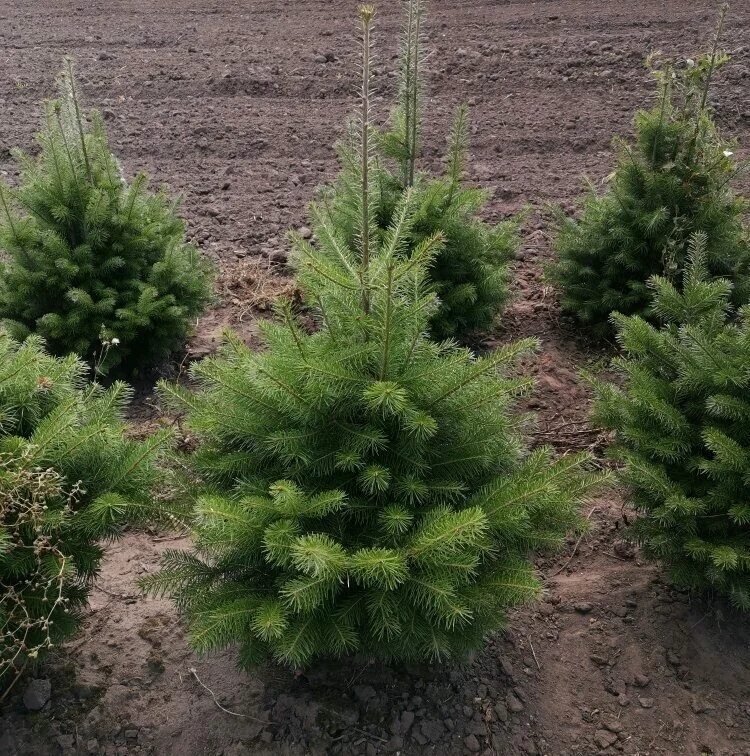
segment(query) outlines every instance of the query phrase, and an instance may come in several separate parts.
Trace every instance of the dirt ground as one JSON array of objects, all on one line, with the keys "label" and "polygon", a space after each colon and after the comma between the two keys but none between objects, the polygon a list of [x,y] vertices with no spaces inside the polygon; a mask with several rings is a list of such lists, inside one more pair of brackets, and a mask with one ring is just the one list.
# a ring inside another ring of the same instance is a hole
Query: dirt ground
[{"label": "dirt ground", "polygon": [[[538,563],[547,588],[543,602],[512,612],[507,632],[499,633],[472,662],[455,669],[397,668],[363,664],[313,669],[300,678],[270,667],[250,676],[235,670],[232,652],[199,660],[188,650],[182,624],[169,603],[138,597],[135,579],[156,567],[161,550],[181,545],[169,534],[130,533],[109,552],[84,630],[37,673],[52,681],[52,699],[42,712],[27,713],[18,694],[0,712],[0,754],[367,754],[750,754],[750,631],[747,620],[676,592],[620,538],[624,498],[611,491],[589,505],[591,532],[561,555]],[[302,225],[315,187],[335,175],[333,143],[355,101],[354,1],[328,0],[86,0],[24,3],[0,1],[0,94],[4,126],[0,139],[0,167],[14,180],[10,147],[32,148],[39,100],[54,93],[51,83],[65,53],[75,54],[84,97],[104,111],[113,147],[129,175],[143,169],[181,194],[191,235],[220,268],[217,305],[199,322],[191,357],[210,353],[227,324],[253,342],[254,325],[276,295],[293,290],[285,267],[285,229]],[[486,217],[497,220],[529,204],[534,208],[516,264],[516,297],[484,347],[532,333],[543,338],[543,350],[528,366],[539,382],[530,406],[540,416],[535,439],[565,450],[601,447],[603,439],[584,425],[589,397],[577,371],[605,358],[560,317],[554,293],[541,280],[542,263],[550,255],[543,210],[550,201],[572,209],[584,172],[597,182],[613,169],[612,135],[629,132],[632,113],[652,95],[643,59],[652,49],[694,55],[710,37],[716,7],[711,1],[491,0],[432,0],[428,35],[433,54],[429,68],[424,167],[437,167],[453,107],[466,98],[473,110],[471,180],[495,192]],[[750,2],[735,0],[725,41],[735,58],[718,79],[713,96],[722,128],[739,139],[743,156],[750,141]],[[380,0],[377,30],[379,117],[384,119],[392,92],[400,13],[398,0]],[[154,414],[146,397],[133,415],[144,422]]]}]

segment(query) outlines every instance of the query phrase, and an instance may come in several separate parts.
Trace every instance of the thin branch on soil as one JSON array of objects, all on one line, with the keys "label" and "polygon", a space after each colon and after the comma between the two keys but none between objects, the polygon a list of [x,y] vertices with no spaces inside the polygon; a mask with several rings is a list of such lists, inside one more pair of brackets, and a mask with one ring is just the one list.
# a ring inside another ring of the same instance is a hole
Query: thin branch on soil
[{"label": "thin branch on soil", "polygon": [[533,644],[533,643],[530,636],[527,636],[534,660],[539,671],[540,669],[541,671],[541,667],[537,658]]},{"label": "thin branch on soil", "polygon": [[224,712],[233,716],[243,718],[247,718],[265,725],[269,724],[267,721],[248,715],[231,711],[221,705],[213,691],[200,679],[195,668],[191,667],[189,670],[196,680],[203,688],[209,692],[218,708]]},{"label": "thin branch on soil", "polygon": [[[554,577],[567,568],[575,556],[582,540],[586,533],[584,530],[579,537],[576,542],[573,550],[570,556],[561,567],[548,577]],[[600,508],[594,507],[585,518],[588,522],[594,513]]]},{"label": "thin branch on soil", "polygon": [[647,749],[651,749],[656,742],[657,740],[660,736],[665,727],[665,723],[663,721],[657,733],[651,741],[647,747]]}]

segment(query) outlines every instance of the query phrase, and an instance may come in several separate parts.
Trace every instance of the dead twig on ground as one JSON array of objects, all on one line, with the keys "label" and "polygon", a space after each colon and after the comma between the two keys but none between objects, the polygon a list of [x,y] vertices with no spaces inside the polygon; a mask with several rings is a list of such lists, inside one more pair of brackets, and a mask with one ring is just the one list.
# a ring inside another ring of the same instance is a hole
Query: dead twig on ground
[{"label": "dead twig on ground", "polygon": [[[582,540],[587,531],[583,531],[575,543],[574,548],[570,556],[566,561],[559,569],[552,573],[549,577],[554,577],[562,572],[568,566],[575,556]],[[597,510],[598,511],[599,507],[593,507],[585,518],[588,522]]]}]

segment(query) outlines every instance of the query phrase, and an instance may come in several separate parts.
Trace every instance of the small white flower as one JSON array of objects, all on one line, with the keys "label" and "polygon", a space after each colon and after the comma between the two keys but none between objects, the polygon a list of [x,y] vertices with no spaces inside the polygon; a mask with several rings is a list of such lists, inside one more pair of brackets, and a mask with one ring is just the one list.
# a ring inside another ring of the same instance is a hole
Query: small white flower
[{"label": "small white flower", "polygon": [[113,337],[111,340],[111,344],[114,345],[114,346],[119,345],[120,341],[117,337]]},{"label": "small white flower", "polygon": [[693,59],[689,58],[686,60],[687,66],[691,68],[695,66],[695,62]]},{"label": "small white flower", "polygon": [[731,151],[727,149],[723,151],[723,155],[728,158],[729,157],[733,156],[734,153]]}]

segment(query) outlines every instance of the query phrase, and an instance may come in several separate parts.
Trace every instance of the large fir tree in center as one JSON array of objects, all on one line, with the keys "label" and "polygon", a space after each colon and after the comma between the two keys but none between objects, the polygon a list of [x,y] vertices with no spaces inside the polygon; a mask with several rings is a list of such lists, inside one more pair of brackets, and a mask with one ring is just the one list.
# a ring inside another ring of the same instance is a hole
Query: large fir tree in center
[{"label": "large fir tree in center", "polygon": [[244,666],[269,658],[298,667],[318,657],[359,653],[383,658],[445,660],[479,646],[486,631],[503,625],[506,608],[536,596],[539,587],[530,558],[535,549],[556,547],[578,522],[578,502],[597,478],[586,470],[586,456],[571,455],[554,462],[548,449],[526,452],[519,429],[522,419],[509,413],[514,399],[531,385],[525,377],[506,377],[518,356],[534,347],[533,339],[511,344],[479,360],[451,343],[434,343],[425,335],[436,301],[427,284],[428,268],[444,241],[433,235],[405,256],[418,210],[413,191],[402,194],[386,233],[378,234],[371,201],[374,179],[370,117],[370,50],[373,9],[362,7],[364,82],[356,174],[359,188],[358,215],[353,240],[322,207],[312,207],[317,245],[296,237],[295,248],[302,286],[310,302],[316,302],[321,327],[311,334],[299,328],[288,306],[281,307],[281,323],[263,325],[268,350],[257,355],[231,336],[222,353],[193,369],[201,390],[194,394],[165,387],[187,410],[187,422],[200,441],[192,461],[200,481],[193,524],[195,551],[168,553],[162,571],[144,582],[149,589],[170,593],[187,614],[193,646],[201,652],[237,644]]}]

